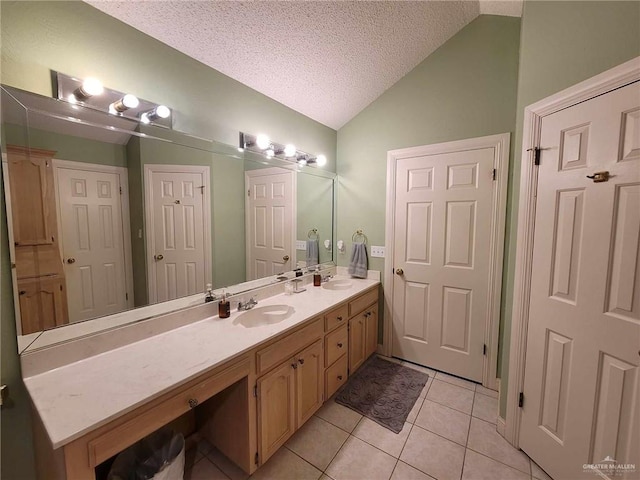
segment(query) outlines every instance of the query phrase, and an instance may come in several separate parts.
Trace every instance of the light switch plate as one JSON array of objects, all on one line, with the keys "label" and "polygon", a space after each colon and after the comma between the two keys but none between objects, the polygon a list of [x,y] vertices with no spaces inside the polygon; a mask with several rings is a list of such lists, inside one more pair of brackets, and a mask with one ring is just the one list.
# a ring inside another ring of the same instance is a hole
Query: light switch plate
[{"label": "light switch plate", "polygon": [[385,256],[385,247],[383,246],[371,246],[371,256],[374,257],[379,257],[384,258]]},{"label": "light switch plate", "polygon": [[296,249],[299,250],[306,250],[306,242],[303,240],[297,240],[296,243]]}]

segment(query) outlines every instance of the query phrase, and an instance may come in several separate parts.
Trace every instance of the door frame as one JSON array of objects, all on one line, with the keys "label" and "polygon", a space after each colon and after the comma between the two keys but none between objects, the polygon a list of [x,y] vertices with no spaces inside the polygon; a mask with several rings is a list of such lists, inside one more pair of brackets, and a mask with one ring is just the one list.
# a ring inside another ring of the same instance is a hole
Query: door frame
[{"label": "door frame", "polygon": [[539,148],[542,122],[544,117],[586,101],[636,81],[640,80],[640,56],[629,61],[525,107],[521,159],[520,190],[518,204],[518,214],[517,239],[515,257],[515,271],[509,361],[509,371],[507,392],[500,392],[507,395],[507,406],[503,437],[517,449],[519,443],[521,412],[519,405],[519,394],[523,391],[529,314],[534,232],[535,228],[535,215],[538,168],[534,163],[534,148]]},{"label": "door frame", "polygon": [[498,338],[499,330],[505,230],[507,189],[509,160],[510,132],[494,135],[387,151],[387,182],[385,243],[388,255],[385,255],[384,294],[384,330],[382,350],[385,355],[391,356],[392,352],[393,272],[393,266],[396,185],[396,169],[398,160],[417,156],[443,154],[483,148],[495,148],[494,167],[497,171],[495,180],[496,184],[492,197],[492,219],[490,245],[489,296],[487,321],[484,336],[487,352],[484,358],[482,385],[496,391],[498,387],[497,372]]},{"label": "door frame", "polygon": [[59,169],[69,169],[101,173],[108,173],[117,175],[119,179],[119,185],[121,189],[120,196],[120,201],[123,242],[124,268],[127,294],[126,305],[129,310],[135,306],[134,297],[131,237],[130,224],[129,190],[128,185],[128,169],[124,167],[97,164],[52,158],[56,204],[56,219],[58,226],[60,259],[64,259],[63,245],[64,241],[64,233],[62,228],[61,213],[60,209],[61,205],[59,193]]},{"label": "door frame", "polygon": [[210,166],[186,165],[144,164],[144,210],[145,220],[144,224],[145,234],[145,261],[147,265],[147,272],[148,298],[149,304],[157,303],[157,297],[155,271],[155,265],[150,256],[154,250],[155,238],[149,233],[154,231],[152,178],[154,173],[193,173],[200,174],[202,178],[203,194],[203,203],[204,263],[205,285],[212,282],[213,275],[212,252],[211,204],[210,181]]},{"label": "door frame", "polygon": [[296,252],[297,230],[297,180],[296,171],[278,167],[271,167],[261,169],[245,170],[245,190],[249,192],[245,199],[245,273],[247,281],[250,277],[251,251],[249,240],[250,224],[250,213],[249,209],[250,205],[249,178],[287,173],[291,175],[292,185],[292,206],[291,213],[292,217],[291,228],[291,248],[289,255],[292,262],[292,266],[291,271],[297,268]]}]

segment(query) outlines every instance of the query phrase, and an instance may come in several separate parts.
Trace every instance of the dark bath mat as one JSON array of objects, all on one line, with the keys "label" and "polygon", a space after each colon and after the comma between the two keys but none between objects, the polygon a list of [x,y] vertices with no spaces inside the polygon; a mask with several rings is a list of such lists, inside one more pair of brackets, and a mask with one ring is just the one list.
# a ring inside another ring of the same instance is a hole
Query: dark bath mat
[{"label": "dark bath mat", "polygon": [[404,366],[372,356],[348,381],[335,398],[336,402],[352,409],[396,433],[400,433],[409,414],[426,383],[429,375]]}]

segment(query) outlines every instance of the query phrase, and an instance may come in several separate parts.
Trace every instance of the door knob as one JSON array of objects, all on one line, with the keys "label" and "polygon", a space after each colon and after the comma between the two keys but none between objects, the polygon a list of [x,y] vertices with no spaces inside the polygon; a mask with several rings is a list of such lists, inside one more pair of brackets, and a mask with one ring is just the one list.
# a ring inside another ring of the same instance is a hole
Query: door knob
[{"label": "door knob", "polygon": [[285,255],[281,258],[286,262],[289,261],[290,258],[289,255]]},{"label": "door knob", "polygon": [[397,270],[396,268],[396,274],[399,275],[403,275],[404,273],[403,269],[402,268],[398,268]]},{"label": "door knob", "polygon": [[68,264],[72,264],[76,262],[75,258],[68,258],[67,261]]},{"label": "door knob", "polygon": [[609,171],[602,171],[600,172],[595,172],[594,175],[587,175],[587,178],[591,179],[596,183],[604,182],[608,181],[610,176]]},{"label": "door knob", "polygon": [[154,258],[156,261],[163,260],[163,258],[164,258],[162,254],[158,254],[154,256]]}]

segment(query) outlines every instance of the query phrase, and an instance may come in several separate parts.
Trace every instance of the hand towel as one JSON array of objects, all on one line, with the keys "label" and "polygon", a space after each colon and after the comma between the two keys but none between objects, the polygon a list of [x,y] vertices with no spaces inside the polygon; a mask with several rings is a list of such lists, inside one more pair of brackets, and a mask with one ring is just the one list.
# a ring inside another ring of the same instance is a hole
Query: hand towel
[{"label": "hand towel", "polygon": [[351,260],[348,269],[348,273],[352,276],[356,278],[367,278],[368,268],[368,259],[366,247],[365,243],[354,243],[352,247]]},{"label": "hand towel", "polygon": [[308,239],[306,243],[306,266],[308,267],[316,265],[319,263],[319,247],[317,239]]}]

